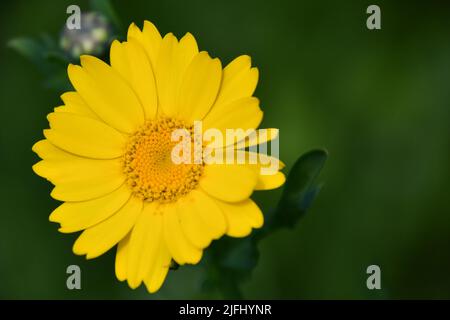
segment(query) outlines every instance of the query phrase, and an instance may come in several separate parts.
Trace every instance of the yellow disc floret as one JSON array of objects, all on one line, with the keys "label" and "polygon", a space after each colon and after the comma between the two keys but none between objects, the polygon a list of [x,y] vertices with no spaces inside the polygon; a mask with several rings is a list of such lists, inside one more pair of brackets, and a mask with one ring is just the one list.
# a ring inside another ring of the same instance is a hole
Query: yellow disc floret
[{"label": "yellow disc floret", "polygon": [[[193,138],[192,126],[187,126],[184,122],[168,118],[162,118],[155,120],[147,121],[138,131],[131,136],[127,145],[124,160],[124,171],[127,176],[127,183],[133,191],[134,195],[148,202],[156,201],[163,202],[171,202],[186,194],[196,187],[203,171],[203,164],[195,164],[193,160],[188,163],[175,163],[172,158],[172,150],[178,142],[172,140],[172,131],[179,129],[186,129]],[[192,137],[192,147],[194,142]]]}]

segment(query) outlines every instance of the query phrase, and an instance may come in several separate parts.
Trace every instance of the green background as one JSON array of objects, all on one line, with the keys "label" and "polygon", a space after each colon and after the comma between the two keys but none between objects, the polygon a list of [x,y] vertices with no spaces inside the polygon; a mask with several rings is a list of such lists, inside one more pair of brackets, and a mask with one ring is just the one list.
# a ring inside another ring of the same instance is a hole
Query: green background
[{"label": "green background", "polygon": [[[227,63],[240,54],[249,54],[260,71],[260,80],[256,94],[260,99],[265,115],[263,126],[280,128],[280,154],[288,170],[299,155],[315,147],[325,147],[329,152],[329,158],[319,179],[325,184],[311,209],[295,228],[274,233],[260,243],[260,260],[251,278],[242,285],[245,298],[349,298],[353,299],[450,298],[450,233],[449,186],[450,140],[450,4],[443,1],[210,1],[112,1],[125,26],[134,21],[140,26],[145,19],[153,21],[162,33],[173,32],[179,37],[188,31],[194,34],[201,48]],[[134,291],[116,280],[114,274],[114,250],[89,262],[70,251],[76,236],[57,233],[57,225],[48,222],[48,215],[59,204],[49,196],[51,185],[33,173],[30,167],[39,159],[31,151],[32,144],[42,138],[42,130],[47,127],[46,114],[60,104],[59,92],[42,87],[43,78],[32,63],[5,46],[8,40],[18,36],[34,36],[47,31],[56,37],[67,17],[66,9],[69,4],[79,4],[82,10],[89,9],[86,1],[2,1],[0,5],[0,202],[0,298],[220,298],[219,293],[202,291],[202,269],[198,267],[183,267],[171,273],[160,292],[150,297],[142,287]],[[371,31],[366,28],[366,7],[375,2],[382,9],[382,30]],[[80,265],[82,272],[82,291],[66,290],[66,267],[72,264]],[[382,275],[382,290],[369,291],[366,286],[366,267],[372,264],[380,265]],[[277,190],[254,195],[266,211],[275,205],[281,191]]]}]

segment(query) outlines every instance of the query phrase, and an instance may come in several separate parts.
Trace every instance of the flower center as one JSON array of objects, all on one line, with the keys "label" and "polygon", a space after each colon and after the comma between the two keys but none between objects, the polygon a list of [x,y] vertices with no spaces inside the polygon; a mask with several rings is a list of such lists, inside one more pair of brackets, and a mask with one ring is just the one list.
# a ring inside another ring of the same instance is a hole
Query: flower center
[{"label": "flower center", "polygon": [[127,176],[127,183],[133,191],[134,195],[146,201],[172,202],[184,195],[196,187],[203,172],[203,164],[195,164],[193,160],[188,163],[175,163],[172,159],[172,150],[178,142],[172,140],[172,131],[179,129],[185,129],[190,133],[191,141],[191,147],[193,147],[193,128],[181,121],[168,118],[160,118],[162,119],[148,121],[136,132],[131,136],[127,145],[124,160],[124,171]]}]

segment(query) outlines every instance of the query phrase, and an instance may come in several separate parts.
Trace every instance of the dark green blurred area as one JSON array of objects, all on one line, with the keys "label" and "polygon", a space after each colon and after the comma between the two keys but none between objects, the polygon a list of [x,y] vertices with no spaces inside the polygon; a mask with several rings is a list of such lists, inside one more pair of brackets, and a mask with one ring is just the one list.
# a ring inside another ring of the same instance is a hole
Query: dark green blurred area
[{"label": "dark green blurred area", "polygon": [[[112,1],[125,25],[135,21],[140,27],[146,18],[155,23],[162,33],[173,32],[179,37],[188,31],[194,34],[201,48],[220,58],[224,64],[241,54],[249,54],[260,71],[260,82],[257,90],[265,115],[263,127],[280,127],[280,157],[290,168],[299,155],[315,147],[326,147],[330,156],[320,178],[325,184],[311,209],[295,228],[273,234],[261,243],[259,263],[250,279],[242,285],[245,298],[350,298],[355,299],[450,298],[450,171],[450,4],[443,1],[188,1],[143,1]],[[46,114],[61,103],[58,92],[43,88],[42,78],[33,65],[6,46],[7,40],[19,36],[35,36],[48,31],[56,37],[67,17],[66,9],[69,4],[79,4],[82,10],[88,8],[87,1],[3,1],[0,5],[0,171],[0,298],[219,298],[218,293],[207,293],[201,289],[202,269],[198,267],[183,267],[171,273],[159,294],[149,296],[143,287],[133,291],[114,277],[114,251],[92,261],[73,255],[71,248],[76,236],[57,233],[57,224],[48,223],[48,215],[59,204],[50,198],[51,185],[33,173],[31,167],[38,159],[31,151],[31,146],[42,137],[42,130],[47,127]],[[366,7],[374,2],[382,8],[382,30],[370,31],[366,28]],[[69,291],[66,287],[66,267],[72,264],[80,265],[82,272],[82,291]],[[382,290],[369,291],[366,286],[366,267],[372,264],[380,265],[382,274]],[[255,199],[267,210],[274,207],[280,194],[278,190],[256,194]]]}]

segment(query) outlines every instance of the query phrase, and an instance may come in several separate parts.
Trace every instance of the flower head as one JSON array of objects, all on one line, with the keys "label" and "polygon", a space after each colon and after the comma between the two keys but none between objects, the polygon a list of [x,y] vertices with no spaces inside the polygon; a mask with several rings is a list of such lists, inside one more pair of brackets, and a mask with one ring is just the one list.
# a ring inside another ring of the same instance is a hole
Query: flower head
[{"label": "flower head", "polygon": [[[120,281],[126,280],[132,289],[144,282],[149,292],[157,292],[166,277],[172,260],[181,265],[198,263],[205,248],[214,240],[224,236],[243,237],[263,225],[263,214],[250,197],[254,190],[274,189],[284,183],[284,175],[277,170],[269,175],[262,173],[263,167],[267,167],[269,156],[256,157],[256,161],[246,161],[256,155],[247,149],[238,150],[243,145],[248,148],[273,138],[271,134],[265,137],[247,134],[259,126],[262,116],[258,100],[253,95],[258,79],[258,70],[252,67],[249,56],[239,56],[223,69],[220,60],[199,51],[194,37],[189,33],[179,40],[171,32],[162,38],[154,25],[146,21],[142,31],[133,24],[129,27],[127,41],[123,42],[114,41],[111,46],[110,65],[92,56],[81,56],[81,66],[69,64],[68,75],[75,90],[62,95],[63,104],[48,115],[50,129],[44,130],[45,139],[36,143],[32,148],[43,160],[33,166],[34,172],[55,184],[51,197],[64,202],[50,216],[50,221],[61,223],[60,232],[67,233],[83,231],[73,246],[74,253],[95,258],[117,245],[116,274]],[[200,120],[203,130],[213,129],[216,138],[233,128],[247,132],[243,139],[222,144],[206,139],[196,139],[196,124]],[[215,162],[203,156],[209,147],[209,154],[222,155],[230,150],[243,156],[244,162]],[[181,132],[187,134],[181,147],[173,132]],[[189,155],[182,161],[173,161],[179,150]]]}]

